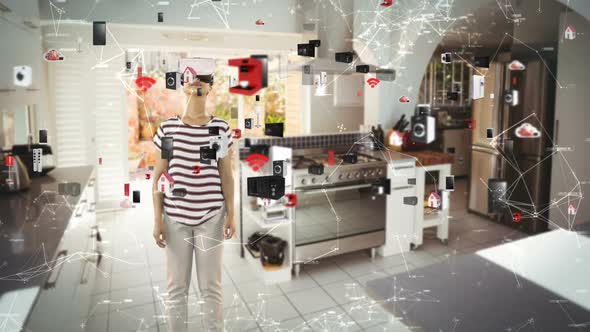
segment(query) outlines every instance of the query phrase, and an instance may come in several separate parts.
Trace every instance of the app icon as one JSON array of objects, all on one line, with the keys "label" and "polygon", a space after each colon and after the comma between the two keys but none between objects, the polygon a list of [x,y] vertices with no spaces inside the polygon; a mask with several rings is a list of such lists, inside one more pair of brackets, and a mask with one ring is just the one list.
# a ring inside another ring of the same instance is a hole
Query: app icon
[{"label": "app icon", "polygon": [[521,221],[522,217],[521,213],[519,212],[514,212],[512,215],[513,222],[516,222],[517,223]]},{"label": "app icon", "polygon": [[392,5],[393,0],[383,0],[383,1],[380,5],[384,7],[388,7]]},{"label": "app icon", "polygon": [[576,38],[576,34],[577,34],[576,30],[573,26],[569,25],[568,25],[564,31],[564,38],[568,40],[572,40]]},{"label": "app icon", "polygon": [[575,205],[572,203],[570,203],[568,207],[568,215],[575,215],[577,213],[577,209]]},{"label": "app icon", "polygon": [[521,62],[517,60],[513,60],[508,66],[508,69],[514,71],[521,71],[526,69],[526,66]]},{"label": "app icon", "polygon": [[62,61],[65,59],[63,54],[59,51],[55,49],[49,49],[48,51],[44,53],[44,59],[49,62],[58,61]]},{"label": "app icon", "polygon": [[367,81],[367,83],[371,86],[369,87],[373,88],[380,83],[380,80],[376,78],[369,78]]},{"label": "app icon", "polygon": [[520,138],[536,138],[541,136],[541,134],[539,130],[535,127],[529,123],[525,122],[519,126],[515,129],[515,135]]},{"label": "app icon", "polygon": [[399,102],[404,103],[409,103],[410,101],[410,99],[409,98],[405,96],[401,96],[399,99]]}]

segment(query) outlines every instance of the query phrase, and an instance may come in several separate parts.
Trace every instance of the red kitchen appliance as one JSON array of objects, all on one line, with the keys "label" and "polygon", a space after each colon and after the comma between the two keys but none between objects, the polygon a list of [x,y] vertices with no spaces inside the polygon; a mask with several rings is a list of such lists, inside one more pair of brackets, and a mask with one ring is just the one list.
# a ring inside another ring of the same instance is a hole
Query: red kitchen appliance
[{"label": "red kitchen appliance", "polygon": [[[263,88],[266,88],[268,84],[268,57],[265,55],[253,55],[248,58],[228,59],[228,65],[238,67],[238,85],[229,88],[230,93],[240,94],[249,96],[254,94]],[[248,84],[243,85],[244,81]]]}]

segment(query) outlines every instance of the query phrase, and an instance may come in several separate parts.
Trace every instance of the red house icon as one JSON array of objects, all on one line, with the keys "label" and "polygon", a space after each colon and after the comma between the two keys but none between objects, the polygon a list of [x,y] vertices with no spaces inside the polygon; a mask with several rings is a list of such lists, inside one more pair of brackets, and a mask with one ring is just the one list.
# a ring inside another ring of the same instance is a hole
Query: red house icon
[{"label": "red house icon", "polygon": [[565,30],[564,33],[564,38],[568,40],[572,40],[576,38],[576,32],[575,28],[572,27],[574,26],[568,25]]},{"label": "red house icon", "polygon": [[189,83],[189,84],[193,83],[196,78],[197,74],[197,72],[191,67],[189,66],[185,68],[185,69],[183,72],[183,83]]},{"label": "red house icon", "polygon": [[172,177],[167,172],[163,172],[160,176],[158,180],[158,190],[163,193],[167,193],[172,191],[174,187],[174,181]]}]

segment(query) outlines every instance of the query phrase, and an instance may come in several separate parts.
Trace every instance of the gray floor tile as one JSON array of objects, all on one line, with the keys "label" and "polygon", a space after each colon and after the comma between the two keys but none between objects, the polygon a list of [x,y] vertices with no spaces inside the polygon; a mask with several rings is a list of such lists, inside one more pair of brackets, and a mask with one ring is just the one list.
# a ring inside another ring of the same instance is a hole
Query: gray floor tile
[{"label": "gray floor tile", "polygon": [[395,275],[403,273],[406,274],[413,274],[413,270],[416,268],[413,265],[409,264],[408,266],[404,265],[402,265],[386,268],[384,271],[389,275]]},{"label": "gray floor tile", "polygon": [[239,267],[234,267],[226,269],[227,272],[231,278],[235,285],[239,284],[246,283],[258,280],[261,278],[254,273],[254,268],[250,266],[241,266]]},{"label": "gray floor tile", "polygon": [[395,317],[387,311],[378,302],[368,297],[367,299],[350,303],[343,306],[344,311],[355,320],[355,322],[364,328],[371,327],[369,326],[384,324],[389,322]]},{"label": "gray floor tile", "polygon": [[294,318],[299,316],[299,314],[287,298],[285,295],[281,295],[279,296],[271,297],[269,298],[261,297],[254,301],[248,303],[249,308],[253,316],[259,324],[265,325],[265,326],[274,322],[278,322],[289,319]]},{"label": "gray floor tile", "polygon": [[105,332],[107,331],[108,321],[108,315],[109,314],[106,313],[102,314],[89,317],[83,323],[84,328],[83,331],[90,332]]},{"label": "gray floor tile", "polygon": [[288,282],[281,283],[277,285],[286,293],[289,293],[298,291],[311,288],[317,287],[319,286],[316,281],[311,278],[305,271],[301,271],[300,276],[292,276],[292,279]]},{"label": "gray floor tile", "polygon": [[398,332],[409,332],[414,331],[410,329],[400,321],[394,318],[392,318],[392,320],[386,323],[382,324],[374,325],[365,329],[366,332],[393,332],[391,331]]},{"label": "gray floor tile", "polygon": [[372,280],[384,278],[389,276],[389,272],[388,274],[384,269],[383,271],[379,271],[356,277],[355,279],[361,286],[366,287],[367,282],[371,281]]},{"label": "gray floor tile", "polygon": [[111,277],[111,289],[112,291],[145,285],[150,284],[149,271],[148,269],[140,269],[129,272],[125,272],[113,273]]},{"label": "gray floor tile", "polygon": [[274,324],[269,324],[264,326],[259,324],[264,332],[304,332],[304,331],[308,332],[313,330],[310,328],[302,317],[295,318],[279,322],[275,322]]},{"label": "gray floor tile", "polygon": [[226,332],[235,332],[242,331],[254,328],[258,326],[255,318],[245,304],[238,306],[232,307],[224,310],[224,326]]},{"label": "gray floor tile", "polygon": [[339,266],[332,262],[326,262],[320,261],[320,263],[316,265],[311,265],[306,268],[306,272],[320,285],[328,284],[333,282],[340,281],[352,281],[352,279],[348,274],[338,267]]},{"label": "gray floor tile", "polygon": [[329,284],[321,286],[338,304],[343,304],[359,300],[364,298],[368,296],[360,283],[355,281],[340,281]]},{"label": "gray floor tile", "polygon": [[142,305],[153,302],[153,290],[150,284],[142,286],[111,291],[110,296],[110,310],[118,309],[122,309],[135,306]]},{"label": "gray floor tile", "polygon": [[354,261],[346,262],[338,262],[338,266],[352,277],[356,277],[362,275],[372,272],[380,271],[382,268],[372,263],[369,258],[364,258],[364,260],[356,259]]},{"label": "gray floor tile", "polygon": [[116,309],[111,311],[109,317],[109,331],[144,331],[156,324],[154,305],[150,303],[150,304],[134,307],[122,309]]},{"label": "gray floor tile", "polygon": [[110,293],[105,293],[93,295],[92,294],[90,301],[90,307],[89,311],[88,316],[98,315],[107,313],[109,310]]},{"label": "gray floor tile", "polygon": [[321,332],[326,331],[345,331],[349,332],[356,331],[362,331],[362,328],[345,312],[339,307],[333,307],[320,311],[304,315],[304,318],[313,331]]},{"label": "gray floor tile", "polygon": [[381,268],[385,268],[400,265],[404,263],[404,256],[401,254],[398,254],[394,255],[385,257],[377,256],[373,262],[375,265]]},{"label": "gray floor tile", "polygon": [[305,314],[329,308],[333,307],[337,304],[321,287],[312,288],[304,290],[287,294],[287,296],[291,302],[295,307],[301,314]]},{"label": "gray floor tile", "polygon": [[257,300],[261,296],[265,298],[268,298],[280,295],[284,295],[280,288],[276,285],[267,285],[262,281],[255,281],[239,284],[237,286],[238,291],[246,302],[253,302]]}]

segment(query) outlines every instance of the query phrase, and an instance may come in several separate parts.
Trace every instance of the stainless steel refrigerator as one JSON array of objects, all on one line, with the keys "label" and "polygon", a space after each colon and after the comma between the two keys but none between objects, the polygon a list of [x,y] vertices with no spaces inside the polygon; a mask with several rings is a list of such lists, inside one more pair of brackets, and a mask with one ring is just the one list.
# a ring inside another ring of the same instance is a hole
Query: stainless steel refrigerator
[{"label": "stainless steel refrigerator", "polygon": [[[548,60],[535,56],[526,60],[519,59],[525,66],[525,70],[510,70],[509,62],[491,63],[489,68],[476,68],[484,77],[484,97],[473,101],[472,110],[476,126],[472,136],[471,163],[468,210],[488,217],[494,220],[530,233],[538,233],[546,230],[549,222],[548,216],[552,137],[554,106],[555,83],[547,67],[552,63]],[[503,196],[502,210],[491,213],[488,209],[488,178],[504,179],[507,183],[507,188]],[[491,128],[494,139],[488,138],[488,128]]]}]

